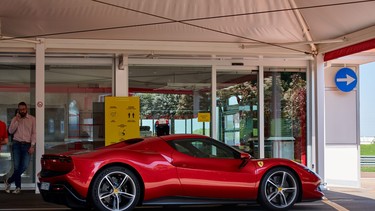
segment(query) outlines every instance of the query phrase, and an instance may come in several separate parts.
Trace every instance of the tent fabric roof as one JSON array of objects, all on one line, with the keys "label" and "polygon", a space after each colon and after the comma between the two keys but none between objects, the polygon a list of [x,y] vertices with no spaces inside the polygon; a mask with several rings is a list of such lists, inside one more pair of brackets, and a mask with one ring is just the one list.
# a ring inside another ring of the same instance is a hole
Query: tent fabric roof
[{"label": "tent fabric roof", "polygon": [[[33,39],[37,37],[71,39],[129,40],[150,41],[168,41],[226,43],[246,44],[257,47],[268,46],[275,47],[275,51],[281,47],[285,47],[292,51],[312,52],[311,43],[315,43],[319,48],[320,44],[328,45],[331,40],[340,39],[351,33],[370,28],[375,25],[375,0],[231,0],[52,0],[40,0],[36,1],[24,0],[1,0],[0,15],[0,33],[2,41],[17,38]],[[364,37],[361,41],[369,40],[375,37],[373,33],[369,33],[368,37]]]}]

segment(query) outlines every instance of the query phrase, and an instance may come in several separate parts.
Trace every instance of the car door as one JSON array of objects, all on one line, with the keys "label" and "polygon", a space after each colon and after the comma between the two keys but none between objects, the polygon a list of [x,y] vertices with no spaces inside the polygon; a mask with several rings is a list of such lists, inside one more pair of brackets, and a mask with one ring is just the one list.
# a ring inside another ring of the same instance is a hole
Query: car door
[{"label": "car door", "polygon": [[254,187],[257,180],[254,176],[254,165],[250,162],[242,167],[243,162],[248,162],[241,159],[239,152],[224,144],[215,140],[201,138],[203,139],[191,139],[177,140],[172,142],[173,147],[177,150],[172,155],[173,159],[172,164],[176,167],[178,174],[185,196],[196,197],[235,199],[252,199],[257,196]]}]

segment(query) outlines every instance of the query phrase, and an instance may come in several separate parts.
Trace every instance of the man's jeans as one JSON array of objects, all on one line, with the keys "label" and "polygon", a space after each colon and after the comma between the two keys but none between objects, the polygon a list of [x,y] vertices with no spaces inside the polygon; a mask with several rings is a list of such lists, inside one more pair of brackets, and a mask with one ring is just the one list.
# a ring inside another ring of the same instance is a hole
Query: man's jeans
[{"label": "man's jeans", "polygon": [[17,141],[13,141],[12,149],[13,155],[13,159],[14,171],[12,176],[8,179],[8,183],[10,184],[15,181],[16,188],[21,188],[21,177],[22,173],[26,170],[28,166],[30,161],[30,157],[31,157],[28,151],[30,148],[31,144],[29,143],[22,143]]}]

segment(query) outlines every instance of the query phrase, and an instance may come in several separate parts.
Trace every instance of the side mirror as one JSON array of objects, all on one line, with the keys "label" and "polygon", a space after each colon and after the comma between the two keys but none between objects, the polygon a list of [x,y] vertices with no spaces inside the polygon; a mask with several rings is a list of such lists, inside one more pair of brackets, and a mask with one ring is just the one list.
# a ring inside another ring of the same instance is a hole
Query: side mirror
[{"label": "side mirror", "polygon": [[243,152],[241,152],[240,157],[242,160],[246,160],[251,158],[251,155],[247,153]]},{"label": "side mirror", "polygon": [[250,154],[243,152],[241,152],[240,157],[240,158],[242,161],[239,167],[240,169],[246,166],[249,161],[250,157],[251,158]]}]

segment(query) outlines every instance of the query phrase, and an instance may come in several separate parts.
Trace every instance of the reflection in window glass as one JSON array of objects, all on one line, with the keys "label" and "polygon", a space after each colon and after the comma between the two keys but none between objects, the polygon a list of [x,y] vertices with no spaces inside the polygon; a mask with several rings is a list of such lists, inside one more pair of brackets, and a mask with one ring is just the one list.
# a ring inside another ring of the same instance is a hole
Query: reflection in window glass
[{"label": "reflection in window glass", "polygon": [[170,134],[187,133],[210,135],[210,124],[197,121],[198,112],[210,112],[211,102],[211,67],[183,66],[129,66],[129,88],[132,96],[140,96],[140,104],[141,120],[154,120],[155,123],[158,119],[168,119],[170,126]]},{"label": "reflection in window glass", "polygon": [[234,128],[234,115],[226,115],[225,118],[225,126],[226,130],[233,130]]},{"label": "reflection in window glass", "polygon": [[152,136],[154,133],[155,128],[154,127],[154,123],[152,119],[145,119],[141,121],[141,129],[140,134],[143,138],[144,137]]},{"label": "reflection in window glass", "polygon": [[[45,133],[45,153],[58,153],[70,150],[81,149],[93,149],[99,147],[104,146],[104,96],[110,96],[112,93],[112,61],[113,63],[112,55],[102,55],[97,57],[94,55],[89,55],[85,57],[67,54],[58,56],[48,55],[46,59],[49,64],[46,68],[45,75],[45,88],[46,92],[45,99],[45,122],[47,122]],[[70,62],[66,63],[66,57],[70,57]],[[48,61],[50,57],[53,57],[53,63]],[[91,65],[90,60],[96,60]]]},{"label": "reflection in window glass", "polygon": [[234,96],[230,97],[228,100],[228,104],[229,106],[234,105],[238,105],[238,102],[236,97]]},{"label": "reflection in window glass", "polygon": [[198,122],[198,118],[194,118],[193,120],[192,118],[192,126],[193,126],[192,130],[192,134],[197,134],[209,136],[210,134],[210,126],[209,122]]},{"label": "reflection in window glass", "polygon": [[253,157],[258,157],[258,91],[257,84],[258,71],[246,71],[242,72],[234,71],[224,71],[222,72],[217,72],[217,119],[218,117],[217,123],[218,139],[229,145],[237,147],[244,151],[249,152]]},{"label": "reflection in window glass", "polygon": [[265,73],[264,84],[264,88],[265,96],[264,101],[265,117],[265,157],[278,157],[291,159],[302,163],[306,165],[306,73],[299,70],[284,70],[280,71],[271,68]]},{"label": "reflection in window glass", "polygon": [[188,134],[192,134],[192,127],[193,123],[192,119],[187,119],[186,122],[187,122],[186,127],[186,133]]},{"label": "reflection in window glass", "polygon": [[[12,119],[15,115],[18,103],[22,101],[26,103],[28,108],[28,113],[35,116],[35,97],[32,90],[35,90],[35,55],[31,54],[5,54],[0,55],[0,79],[1,83],[0,90],[0,114],[0,120],[3,121],[8,128]],[[12,151],[12,135],[9,136],[8,144],[0,146],[1,150],[0,163],[0,177],[9,178],[13,172],[12,168],[13,164],[13,159],[11,155]],[[36,164],[35,156],[31,156],[29,168],[22,174],[22,183],[33,183],[35,180],[35,162]]]},{"label": "reflection in window glass", "polygon": [[216,141],[205,139],[187,139],[185,140],[176,140],[168,142],[170,145],[178,151],[193,157],[204,158],[208,158],[210,159],[215,158],[220,159],[225,158],[225,159],[229,158],[231,159],[235,158],[237,153],[233,151],[234,150]]},{"label": "reflection in window glass", "polygon": [[235,133],[233,132],[226,132],[225,135],[226,144],[233,146],[235,145],[235,140],[236,142],[235,137]]},{"label": "reflection in window glass", "polygon": [[179,119],[175,120],[175,134],[185,134],[188,132],[186,131],[187,127],[186,128],[187,121],[185,120],[177,120]]},{"label": "reflection in window glass", "polygon": [[234,128],[237,129],[241,128],[240,127],[240,120],[241,122],[240,118],[240,114],[238,113],[236,113],[233,117]]}]

